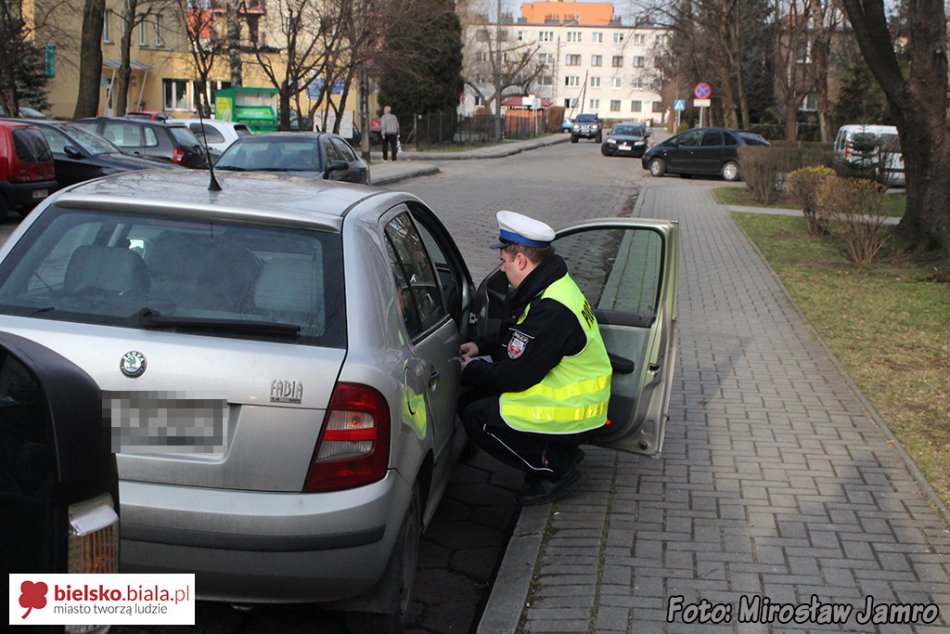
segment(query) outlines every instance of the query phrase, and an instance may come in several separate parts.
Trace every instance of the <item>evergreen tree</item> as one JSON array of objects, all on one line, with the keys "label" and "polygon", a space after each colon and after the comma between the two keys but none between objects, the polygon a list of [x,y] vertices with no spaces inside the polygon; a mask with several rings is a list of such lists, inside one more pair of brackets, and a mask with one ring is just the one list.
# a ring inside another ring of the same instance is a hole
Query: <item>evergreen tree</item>
[{"label": "evergreen tree", "polygon": [[425,24],[425,33],[418,33],[401,24],[399,29],[391,29],[386,33],[385,46],[385,55],[382,61],[379,94],[379,106],[391,105],[394,113],[405,119],[415,114],[444,113],[455,113],[463,87],[463,81],[461,73],[462,61],[461,23],[450,0],[431,0],[432,15],[438,16]]},{"label": "evergreen tree", "polygon": [[48,89],[45,62],[45,49],[34,44],[26,42],[15,64],[15,77],[18,102],[20,106],[29,106],[41,110],[47,109],[50,105],[47,100]]}]

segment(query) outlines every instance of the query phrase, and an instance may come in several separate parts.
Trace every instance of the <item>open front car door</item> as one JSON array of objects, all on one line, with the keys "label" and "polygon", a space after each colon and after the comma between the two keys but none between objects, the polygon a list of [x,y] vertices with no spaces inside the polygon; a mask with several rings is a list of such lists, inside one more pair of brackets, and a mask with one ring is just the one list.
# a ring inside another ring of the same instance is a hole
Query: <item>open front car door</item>
[{"label": "open front car door", "polygon": [[[610,218],[589,221],[559,230],[554,246],[567,263],[570,273],[593,307],[613,366],[608,424],[589,440],[594,444],[646,455],[657,455],[662,449],[677,351],[678,223],[666,220]],[[503,272],[496,271],[485,280],[479,291],[481,301],[478,328],[482,333],[498,328],[509,286]]]}]

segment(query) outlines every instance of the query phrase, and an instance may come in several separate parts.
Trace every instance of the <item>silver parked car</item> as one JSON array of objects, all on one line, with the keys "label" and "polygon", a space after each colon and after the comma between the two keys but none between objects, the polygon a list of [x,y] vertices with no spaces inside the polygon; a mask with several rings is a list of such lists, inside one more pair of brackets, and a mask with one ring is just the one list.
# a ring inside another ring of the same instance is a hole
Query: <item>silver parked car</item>
[{"label": "silver parked car", "polygon": [[[120,479],[123,571],[196,572],[199,598],[233,602],[319,602],[354,612],[351,618],[377,620],[373,628],[398,631],[408,606],[421,532],[432,517],[466,440],[455,412],[459,389],[459,345],[496,321],[508,281],[497,271],[476,291],[458,249],[432,210],[411,194],[279,174],[223,172],[217,176],[223,191],[209,192],[206,173],[143,170],[62,189],[26,218],[0,252],[0,328],[43,343],[82,367],[99,385],[112,417]],[[563,229],[556,244],[595,307],[616,366],[609,425],[597,442],[644,453],[661,450],[675,351],[677,225],[667,221],[608,219]]]}]

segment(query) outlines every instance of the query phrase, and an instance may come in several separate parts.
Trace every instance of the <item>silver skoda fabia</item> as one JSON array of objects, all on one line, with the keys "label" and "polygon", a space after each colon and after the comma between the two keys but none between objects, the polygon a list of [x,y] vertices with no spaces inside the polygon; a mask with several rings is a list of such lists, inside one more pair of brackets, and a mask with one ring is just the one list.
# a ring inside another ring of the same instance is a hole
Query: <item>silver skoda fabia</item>
[{"label": "silver skoda fabia", "polygon": [[[221,191],[209,191],[207,172],[129,172],[67,188],[51,196],[27,217],[0,250],[0,329],[33,339],[75,362],[99,384],[119,456],[122,569],[127,572],[196,572],[199,598],[233,602],[318,602],[374,616],[395,630],[406,613],[422,530],[433,515],[466,440],[455,411],[459,390],[459,344],[496,322],[508,282],[497,271],[476,291],[457,247],[433,212],[412,194],[282,175],[249,173],[219,175]],[[561,230],[556,243],[594,307],[615,365],[609,425],[598,443],[651,455],[661,450],[675,351],[677,226],[665,221],[606,219]]]}]

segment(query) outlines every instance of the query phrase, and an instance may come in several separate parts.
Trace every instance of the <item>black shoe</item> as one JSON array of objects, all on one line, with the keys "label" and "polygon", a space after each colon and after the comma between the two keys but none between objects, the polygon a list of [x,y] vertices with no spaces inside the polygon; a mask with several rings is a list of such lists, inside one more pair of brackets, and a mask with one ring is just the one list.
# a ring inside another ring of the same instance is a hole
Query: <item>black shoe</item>
[{"label": "black shoe", "polygon": [[582,478],[582,473],[572,466],[570,470],[556,478],[532,479],[525,488],[516,498],[517,503],[523,506],[539,505],[556,501],[569,492]]},{"label": "black shoe", "polygon": [[579,447],[575,446],[565,450],[566,455],[572,462],[575,466],[580,464],[585,458],[585,452]]}]

